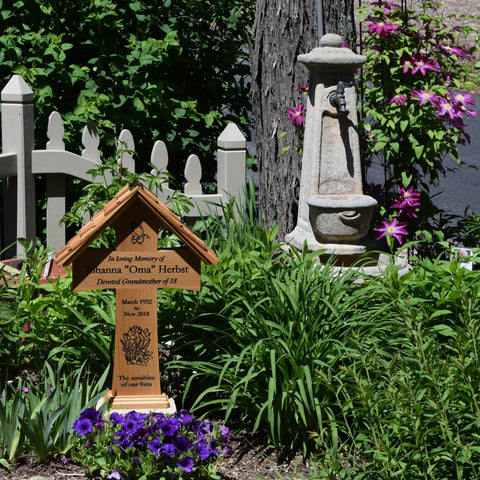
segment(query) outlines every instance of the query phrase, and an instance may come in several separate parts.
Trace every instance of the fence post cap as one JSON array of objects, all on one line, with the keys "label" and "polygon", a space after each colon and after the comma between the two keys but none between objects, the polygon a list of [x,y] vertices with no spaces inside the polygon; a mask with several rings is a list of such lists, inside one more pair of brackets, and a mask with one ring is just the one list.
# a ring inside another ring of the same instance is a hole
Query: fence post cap
[{"label": "fence post cap", "polygon": [[239,128],[235,123],[229,123],[218,138],[218,147],[227,150],[246,149],[246,141],[245,137]]},{"label": "fence post cap", "polygon": [[9,81],[6,85],[1,92],[1,102],[18,103],[28,103],[33,101],[33,91],[25,81],[20,75],[14,75]]}]

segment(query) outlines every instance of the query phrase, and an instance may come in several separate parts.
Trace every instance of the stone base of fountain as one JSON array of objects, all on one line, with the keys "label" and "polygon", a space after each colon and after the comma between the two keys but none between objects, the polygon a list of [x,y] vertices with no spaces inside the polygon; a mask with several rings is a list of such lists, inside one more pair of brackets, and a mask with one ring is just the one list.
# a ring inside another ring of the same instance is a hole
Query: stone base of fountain
[{"label": "stone base of fountain", "polygon": [[300,222],[294,230],[286,236],[286,240],[293,246],[301,250],[306,241],[308,251],[325,250],[325,255],[335,254],[345,262],[353,263],[363,254],[367,251],[367,246],[363,240],[368,231],[374,209],[377,203],[375,199],[366,195],[347,195],[313,195],[307,199],[309,210],[309,222],[304,225]]}]

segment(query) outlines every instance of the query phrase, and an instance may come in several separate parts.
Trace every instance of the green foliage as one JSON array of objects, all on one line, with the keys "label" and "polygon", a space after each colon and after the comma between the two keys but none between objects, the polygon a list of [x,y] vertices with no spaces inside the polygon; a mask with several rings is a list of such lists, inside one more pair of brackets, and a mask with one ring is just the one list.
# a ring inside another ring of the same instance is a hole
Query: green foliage
[{"label": "green foliage", "polygon": [[[161,296],[160,310],[171,327],[164,336],[174,340],[171,353],[180,359],[169,367],[184,369],[191,374],[185,390],[185,398],[194,397],[193,409],[208,414],[224,412],[225,418],[233,417],[240,420],[243,428],[267,434],[269,441],[282,454],[290,454],[300,447],[306,454],[314,444],[312,434],[325,438],[330,434],[329,423],[335,412],[329,407],[332,396],[328,379],[340,360],[340,347],[344,338],[348,337],[355,314],[355,307],[349,295],[355,275],[351,270],[343,274],[335,273],[331,265],[320,268],[315,266],[313,254],[282,251],[276,240],[277,226],[269,230],[261,227],[261,219],[256,221],[252,203],[245,212],[237,211],[238,221],[233,221],[226,212],[226,220],[208,220],[218,227],[211,244],[215,244],[219,263],[204,269],[200,294],[192,295],[181,293],[171,296]],[[330,281],[333,274],[336,282]],[[218,228],[223,221],[223,229]]]},{"label": "green foliage", "polygon": [[[124,151],[117,152],[120,162],[112,159],[89,171],[96,181],[85,185],[83,189],[83,194],[73,204],[71,210],[64,215],[62,222],[69,226],[80,227],[84,222],[85,216],[92,216],[104,207],[107,202],[113,199],[120,190],[127,185],[143,185],[157,195],[162,191],[164,185],[168,184],[172,179],[168,173],[160,173],[152,164],[150,172],[137,173],[131,172],[122,165],[121,160]],[[179,216],[193,208],[189,198],[175,190],[172,195],[167,198],[167,203]],[[115,234],[112,228],[108,229],[91,244],[96,247],[115,248]],[[168,236],[168,232],[161,233]]]},{"label": "green foliage", "polygon": [[13,463],[22,450],[25,435],[20,426],[20,418],[23,417],[25,406],[21,399],[21,391],[19,388],[9,400],[6,389],[4,389],[1,396],[0,407],[0,422],[2,435],[0,439],[0,457],[2,466],[8,467],[9,462]]},{"label": "green foliage", "polygon": [[46,462],[51,455],[60,453],[65,454],[71,446],[73,433],[72,426],[74,421],[83,409],[95,405],[105,392],[105,382],[108,372],[108,367],[100,378],[94,380],[86,372],[83,365],[76,374],[66,374],[62,372],[62,362],[54,369],[47,363],[44,370],[38,373],[41,378],[37,380],[20,381],[15,387],[12,383],[13,390],[5,388],[2,394],[0,404],[0,437],[1,455],[4,467],[15,461],[16,456],[27,450],[35,454],[40,463]]},{"label": "green foliage", "polygon": [[41,273],[47,260],[47,251],[41,246],[34,248],[30,245],[18,276],[14,277],[3,271],[3,281],[0,285],[2,300],[0,308],[0,324],[2,331],[0,338],[0,350],[2,354],[0,366],[11,380],[24,369],[41,371],[46,361],[58,363],[62,358],[67,358],[68,367],[71,371],[78,370],[86,360],[92,371],[100,375],[105,367],[110,361],[110,348],[115,322],[115,297],[112,291],[100,291],[72,293],[71,278],[58,278],[48,283],[40,283]]},{"label": "green foliage", "polygon": [[[229,0],[225,2],[185,0],[166,1],[122,1],[96,0],[76,2],[46,0],[22,1],[0,1],[3,28],[0,37],[0,77],[4,86],[12,74],[21,74],[34,91],[37,131],[46,131],[47,117],[53,109],[61,112],[67,123],[66,144],[75,151],[80,143],[81,130],[87,120],[96,122],[103,133],[107,130],[127,128],[135,135],[140,158],[148,158],[152,140],[161,139],[167,142],[175,165],[183,149],[198,154],[212,151],[212,142],[220,133],[220,119],[227,110],[227,117],[245,128],[248,123],[249,95],[247,53],[248,28],[253,22],[254,1]],[[113,142],[104,146],[108,157],[114,153]],[[147,128],[149,135],[142,134]]]},{"label": "green foliage", "polygon": [[382,207],[388,210],[392,201],[392,193],[402,186],[401,177],[408,177],[410,186],[423,192],[422,204],[427,224],[436,212],[428,197],[431,185],[437,185],[442,175],[459,164],[458,145],[470,141],[463,120],[463,116],[476,114],[468,111],[473,101],[468,94],[458,95],[458,89],[472,87],[468,82],[471,71],[468,64],[478,50],[476,46],[468,49],[460,47],[467,35],[475,33],[473,27],[445,27],[445,19],[435,13],[439,4],[423,0],[417,11],[389,2],[378,2],[372,7],[360,7],[360,14],[367,33],[363,39],[367,61],[363,69],[360,87],[360,99],[362,154],[367,170],[374,165],[380,166],[384,176],[379,200]]},{"label": "green foliage", "polygon": [[[410,258],[411,269],[402,275],[392,260],[383,275],[369,276],[347,269],[338,272],[330,263],[315,266],[313,254],[291,250],[276,241],[277,227],[266,228],[254,202],[254,187],[250,185],[245,206],[229,202],[220,216],[201,220],[195,227],[217,254],[219,265],[202,266],[202,291],[163,290],[159,295],[159,343],[172,342],[166,369],[185,375],[184,400],[200,414],[223,416],[248,434],[255,431],[285,457],[301,448],[317,465],[311,476],[320,479],[471,479],[480,476],[480,271],[468,271],[456,260]],[[37,283],[47,251],[30,248],[16,284],[3,273],[0,341],[2,372],[14,389],[4,388],[0,405],[0,464],[12,463],[26,448],[34,451],[40,460],[70,448],[73,422],[83,407],[102,390],[108,374],[104,370],[112,356],[109,351],[114,325],[114,295],[110,292],[72,293],[69,278],[44,286]],[[429,249],[450,249],[443,239],[435,245],[428,231],[424,238]],[[17,382],[16,377],[26,367],[40,378]],[[466,222],[475,237],[478,219],[474,216]],[[95,453],[97,459],[105,458],[106,444]],[[477,250],[471,260],[478,266]]]},{"label": "green foliage", "polygon": [[337,472],[341,478],[418,479],[465,479],[478,477],[480,454],[477,441],[480,433],[478,331],[480,327],[478,272],[465,270],[457,261],[424,260],[401,277],[395,269],[387,271],[385,277],[371,278],[361,288],[362,295],[359,307],[365,317],[345,349],[342,367],[333,380],[341,416],[336,418],[340,442],[325,449],[323,455],[319,456],[322,475],[318,478],[332,478]]}]

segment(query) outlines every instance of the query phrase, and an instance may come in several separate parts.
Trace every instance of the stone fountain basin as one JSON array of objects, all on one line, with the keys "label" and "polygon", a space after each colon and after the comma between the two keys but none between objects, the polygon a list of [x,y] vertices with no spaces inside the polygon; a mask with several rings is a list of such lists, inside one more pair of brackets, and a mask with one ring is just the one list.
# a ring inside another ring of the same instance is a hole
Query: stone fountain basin
[{"label": "stone fountain basin", "polygon": [[374,208],[377,204],[376,200],[370,196],[364,195],[344,194],[346,195],[314,195],[307,199],[307,203],[309,207],[309,218],[316,240],[321,243],[349,243],[364,237],[367,233],[369,228]]}]

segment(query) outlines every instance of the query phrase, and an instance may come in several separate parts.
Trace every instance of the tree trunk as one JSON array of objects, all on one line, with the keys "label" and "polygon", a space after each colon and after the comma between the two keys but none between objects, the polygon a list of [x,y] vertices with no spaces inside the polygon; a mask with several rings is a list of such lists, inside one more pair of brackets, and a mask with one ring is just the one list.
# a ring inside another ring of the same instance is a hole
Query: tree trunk
[{"label": "tree trunk", "polygon": [[324,33],[334,33],[340,35],[347,44],[355,51],[356,40],[354,11],[355,7],[355,0],[337,0],[333,1],[327,0],[323,0],[323,17]]},{"label": "tree trunk", "polygon": [[[297,219],[301,166],[301,155],[298,151],[302,146],[303,139],[298,127],[287,121],[287,108],[294,108],[300,103],[305,104],[301,94],[295,90],[308,84],[308,70],[297,62],[297,56],[310,51],[318,45],[317,0],[257,0],[255,20],[253,32],[255,45],[251,49],[252,87],[252,104],[259,177],[259,206],[269,227],[276,221],[280,222],[279,239],[283,241],[285,234],[293,230]],[[344,31],[334,27],[336,21],[343,28],[354,26],[352,9],[352,22],[345,20],[347,8],[353,9],[354,0],[331,0],[331,4],[324,11],[327,22],[325,32],[343,35]],[[291,147],[282,153],[286,146]],[[325,5],[330,0],[324,0]],[[353,29],[351,35],[355,38]],[[285,132],[284,136],[278,139]]]}]

